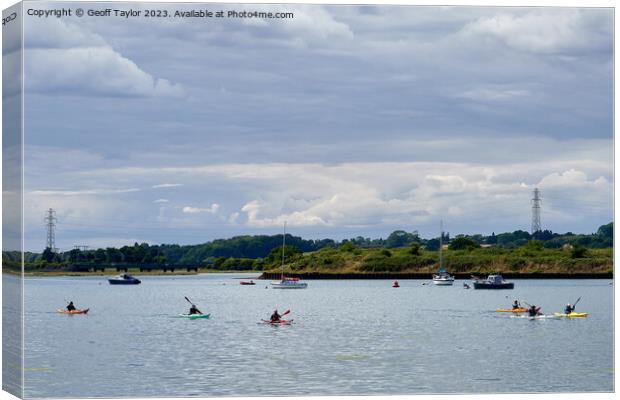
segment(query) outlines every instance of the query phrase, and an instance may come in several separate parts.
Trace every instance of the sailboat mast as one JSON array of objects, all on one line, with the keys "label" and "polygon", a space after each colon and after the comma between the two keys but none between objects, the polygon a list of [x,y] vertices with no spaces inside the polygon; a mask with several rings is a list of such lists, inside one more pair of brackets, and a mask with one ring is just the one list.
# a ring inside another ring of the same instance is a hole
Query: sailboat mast
[{"label": "sailboat mast", "polygon": [[282,256],[281,273],[281,278],[283,281],[284,277],[284,266],[285,252],[284,254],[285,248],[285,244],[286,226],[286,221],[284,222],[283,235]]},{"label": "sailboat mast", "polygon": [[440,220],[440,246],[439,253],[440,271],[444,270],[443,269],[443,222],[444,221]]}]

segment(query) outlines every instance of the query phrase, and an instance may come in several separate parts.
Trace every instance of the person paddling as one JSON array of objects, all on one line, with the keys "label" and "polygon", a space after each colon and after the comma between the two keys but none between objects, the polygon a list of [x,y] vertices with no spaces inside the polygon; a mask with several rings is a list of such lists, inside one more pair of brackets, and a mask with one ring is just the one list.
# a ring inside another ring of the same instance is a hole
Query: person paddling
[{"label": "person paddling", "polygon": [[76,308],[71,300],[68,305],[66,307],[67,311],[72,312],[70,311],[75,311],[76,309]]},{"label": "person paddling", "polygon": [[518,300],[515,299],[513,304],[512,307],[513,310],[521,308],[521,306]]},{"label": "person paddling", "polygon": [[535,305],[531,305],[531,306],[528,310],[528,312],[530,317],[534,317],[538,315],[541,315],[540,311],[540,307],[536,307]]},{"label": "person paddling", "polygon": [[273,313],[270,318],[270,322],[275,323],[280,322],[281,318],[281,317],[278,313],[277,308]]},{"label": "person paddling", "polygon": [[198,310],[196,306],[193,304],[192,304],[189,310],[189,315],[202,314],[204,314],[199,310]]},{"label": "person paddling", "polygon": [[565,314],[570,314],[575,310],[575,306],[574,306],[569,303],[568,303],[565,308]]}]

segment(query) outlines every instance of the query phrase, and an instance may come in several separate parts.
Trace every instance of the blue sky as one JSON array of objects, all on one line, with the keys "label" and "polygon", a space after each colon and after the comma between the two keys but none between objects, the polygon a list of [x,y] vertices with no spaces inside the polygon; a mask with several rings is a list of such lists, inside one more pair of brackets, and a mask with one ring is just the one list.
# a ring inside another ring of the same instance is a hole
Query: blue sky
[{"label": "blue sky", "polygon": [[[417,230],[425,237],[436,236],[440,218],[452,234],[530,230],[531,191],[538,186],[543,195],[542,226],[553,231],[592,232],[613,218],[612,84],[613,14],[611,9],[366,6],[247,5],[210,5],[211,10],[245,9],[295,12],[294,20],[133,20],[90,18],[26,19],[26,127],[25,205],[27,250],[41,250],[45,242],[44,211],[55,207],[58,215],[57,246],[66,250],[79,243],[101,248],[138,242],[191,244],[241,234],[276,234],[287,220],[290,233],[310,238],[386,237],[394,229]],[[193,9],[179,3],[174,9]]]}]

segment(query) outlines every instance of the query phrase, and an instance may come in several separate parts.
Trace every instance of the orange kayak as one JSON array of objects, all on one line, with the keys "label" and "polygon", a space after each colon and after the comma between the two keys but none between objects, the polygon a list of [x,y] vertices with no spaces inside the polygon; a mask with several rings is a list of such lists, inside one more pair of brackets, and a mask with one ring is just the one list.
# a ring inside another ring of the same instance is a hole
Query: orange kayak
[{"label": "orange kayak", "polygon": [[90,309],[79,309],[71,311],[63,310],[64,309],[60,309],[56,312],[63,314],[87,314],[89,310]]},{"label": "orange kayak", "polygon": [[526,308],[518,308],[516,309],[497,309],[494,311],[499,312],[503,312],[520,313],[524,313],[528,311]]}]

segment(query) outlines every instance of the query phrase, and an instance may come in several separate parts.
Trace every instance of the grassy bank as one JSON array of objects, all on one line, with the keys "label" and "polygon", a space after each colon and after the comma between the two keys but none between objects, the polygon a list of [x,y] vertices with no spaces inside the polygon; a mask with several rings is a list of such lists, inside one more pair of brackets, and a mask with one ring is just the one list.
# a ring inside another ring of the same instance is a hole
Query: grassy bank
[{"label": "grassy bank", "polygon": [[[483,275],[495,272],[517,274],[570,274],[574,273],[597,274],[609,274],[613,272],[613,248],[589,249],[577,253],[571,249],[552,249],[530,246],[525,246],[518,249],[486,248],[478,248],[463,250],[444,250],[444,266],[450,273]],[[285,272],[294,273],[338,273],[342,274],[379,273],[433,273],[439,268],[439,256],[437,252],[425,251],[417,248],[381,249],[362,249],[350,246],[334,249],[323,249],[316,252],[297,255],[290,258],[285,266]],[[266,272],[279,272],[279,266],[273,265]]]}]

